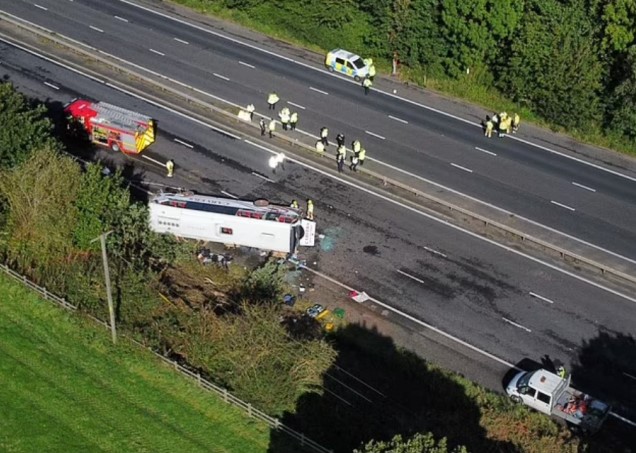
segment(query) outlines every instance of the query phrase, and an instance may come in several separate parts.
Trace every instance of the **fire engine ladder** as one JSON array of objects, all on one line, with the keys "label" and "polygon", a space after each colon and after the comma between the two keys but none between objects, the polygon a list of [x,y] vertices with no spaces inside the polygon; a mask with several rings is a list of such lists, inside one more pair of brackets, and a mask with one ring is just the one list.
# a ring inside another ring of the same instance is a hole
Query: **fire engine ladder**
[{"label": "fire engine ladder", "polygon": [[[101,115],[105,120],[120,126],[126,127],[131,129],[135,129],[135,139],[137,152],[140,152],[155,142],[155,132],[154,121],[148,116],[104,102],[100,102],[93,106],[94,110]],[[145,130],[136,130],[140,122],[146,125]]]}]

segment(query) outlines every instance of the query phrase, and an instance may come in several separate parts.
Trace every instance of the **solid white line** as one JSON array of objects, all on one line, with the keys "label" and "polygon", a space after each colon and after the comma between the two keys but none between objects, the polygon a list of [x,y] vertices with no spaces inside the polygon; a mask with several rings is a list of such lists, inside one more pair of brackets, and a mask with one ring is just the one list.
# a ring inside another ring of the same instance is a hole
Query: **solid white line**
[{"label": "solid white line", "polygon": [[[255,172],[252,172],[251,174],[272,183],[274,182],[273,180],[267,177]],[[289,160],[291,159],[286,159]]]},{"label": "solid white line", "polygon": [[431,253],[435,254],[436,255],[441,256],[445,258],[447,257],[447,255],[443,253],[425,246],[424,249]]},{"label": "solid white line", "polygon": [[531,332],[531,329],[528,328],[522,325],[512,321],[504,317],[502,317],[502,320],[514,326],[524,330],[529,333]]},{"label": "solid white line", "polygon": [[475,147],[475,149],[485,153],[493,156],[497,156],[497,154],[493,152],[483,149],[479,147]]},{"label": "solid white line", "polygon": [[240,64],[247,67],[254,69],[255,69],[255,66],[252,65],[244,62],[243,61],[239,61],[239,65]]},{"label": "solid white line", "polygon": [[89,25],[89,28],[98,32],[103,33],[104,33],[104,30],[101,29],[92,25]]},{"label": "solid white line", "polygon": [[367,134],[375,137],[382,140],[386,140],[384,139],[386,138],[378,134],[376,134],[372,132],[365,130],[365,134],[366,132]]},{"label": "solid white line", "polygon": [[[544,266],[559,273],[566,275],[574,279],[588,284],[598,289],[602,290],[636,304],[636,298],[598,283],[559,266],[542,260],[538,258],[484,236],[438,217],[420,210],[414,207],[362,186],[355,182],[350,181],[328,172],[312,166],[294,158],[287,156],[287,160],[296,163],[298,165],[335,180],[343,184],[354,188],[417,214],[427,219],[446,226],[474,238],[478,239],[496,247],[525,258],[533,262]],[[274,155],[279,153],[257,143],[253,142],[248,139],[244,139],[244,142]]]},{"label": "solid white line", "polygon": [[399,273],[422,284],[424,284],[426,283],[422,280],[414,276],[399,269],[396,269],[398,273]]},{"label": "solid white line", "polygon": [[593,192],[596,192],[596,189],[594,189],[588,186],[586,186],[576,182],[572,182],[572,184],[583,189]]},{"label": "solid white line", "polygon": [[626,372],[622,372],[622,374],[633,380],[636,380],[636,376],[634,376]]},{"label": "solid white line", "polygon": [[470,169],[459,165],[451,162],[450,165],[461,170],[471,173],[474,171]]},{"label": "solid white line", "polygon": [[161,52],[151,48],[150,47],[149,51],[152,52],[161,56],[165,56],[165,54]]},{"label": "solid white line", "polygon": [[225,191],[221,191],[221,193],[231,198],[238,199],[239,197],[234,195],[230,193]]},{"label": "solid white line", "polygon": [[172,38],[176,41],[186,45],[189,45],[189,42],[176,37]]},{"label": "solid white line", "polygon": [[287,103],[291,105],[301,109],[303,110],[307,109],[303,106],[290,101],[287,101]]},{"label": "solid white line", "polygon": [[178,143],[182,144],[182,145],[187,147],[193,149],[193,145],[192,145],[177,138],[174,138],[173,140]]},{"label": "solid white line", "polygon": [[397,117],[391,116],[393,115],[388,115],[389,118],[402,123],[404,124],[408,124],[408,121],[402,119]]},{"label": "solid white line", "polygon": [[[129,0],[118,0],[121,2],[190,27],[266,54],[274,56],[281,59],[324,74],[329,76],[336,77],[340,80],[350,83],[359,84],[352,79],[341,77],[337,74],[328,72],[327,70],[310,65],[259,47],[255,45],[249,44],[201,26],[196,25],[186,21],[141,5]],[[615,175],[636,182],[636,177],[632,177],[599,165],[560,152],[528,141],[514,135],[508,134],[509,138],[581,163]],[[403,97],[389,92],[385,92],[374,88],[377,92],[402,101],[456,120],[472,126],[482,128],[481,123],[477,123]]]},{"label": "solid white line", "polygon": [[58,88],[57,86],[45,81],[44,83],[43,81],[43,84],[52,88],[56,90],[59,90],[59,86]]},{"label": "solid white line", "polygon": [[142,154],[142,157],[148,160],[161,166],[161,167],[165,167],[165,164],[148,156],[144,154]]},{"label": "solid white line", "polygon": [[48,7],[47,9],[46,7],[36,4],[33,5],[38,8],[43,10],[48,11]]},{"label": "solid white line", "polygon": [[128,23],[129,22],[128,19],[115,15],[114,18],[120,21]]},{"label": "solid white line", "polygon": [[328,93],[324,91],[310,86],[309,89],[316,92],[326,95],[328,95]]},{"label": "solid white line", "polygon": [[575,211],[575,208],[573,208],[569,206],[563,204],[555,201],[553,200],[551,200],[551,203],[563,208],[571,211]]},{"label": "solid white line", "polygon": [[537,298],[551,304],[553,304],[555,303],[551,300],[545,297],[533,292],[529,292],[529,295],[535,298]]},{"label": "solid white line", "polygon": [[219,74],[215,73],[213,73],[214,76],[221,79],[226,81],[230,81],[230,79],[229,78]]}]

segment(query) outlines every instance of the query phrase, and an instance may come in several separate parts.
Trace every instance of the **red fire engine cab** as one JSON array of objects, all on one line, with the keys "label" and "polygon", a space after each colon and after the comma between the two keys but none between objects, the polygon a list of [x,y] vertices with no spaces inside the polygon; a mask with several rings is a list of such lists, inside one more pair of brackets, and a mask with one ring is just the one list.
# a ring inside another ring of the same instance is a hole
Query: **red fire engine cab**
[{"label": "red fire engine cab", "polygon": [[84,135],[93,143],[109,147],[115,151],[121,151],[128,154],[138,154],[154,142],[156,133],[154,120],[145,115],[103,102],[93,102],[77,98],[69,103],[64,110],[68,121],[67,126],[71,133]]}]

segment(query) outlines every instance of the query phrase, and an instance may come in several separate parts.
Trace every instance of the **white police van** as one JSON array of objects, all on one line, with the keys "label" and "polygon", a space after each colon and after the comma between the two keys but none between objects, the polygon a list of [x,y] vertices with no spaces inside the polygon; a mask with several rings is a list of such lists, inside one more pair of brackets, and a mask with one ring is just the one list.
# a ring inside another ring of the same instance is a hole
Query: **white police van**
[{"label": "white police van", "polygon": [[354,78],[357,82],[363,79],[369,74],[369,68],[361,57],[357,55],[342,49],[335,49],[327,53],[325,64],[330,72],[339,72]]}]

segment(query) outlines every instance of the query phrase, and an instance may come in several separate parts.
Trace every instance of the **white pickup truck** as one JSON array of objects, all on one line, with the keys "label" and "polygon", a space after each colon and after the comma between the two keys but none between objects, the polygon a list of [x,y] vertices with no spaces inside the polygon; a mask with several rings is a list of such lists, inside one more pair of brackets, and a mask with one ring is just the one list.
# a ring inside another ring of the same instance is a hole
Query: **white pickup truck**
[{"label": "white pickup truck", "polygon": [[506,392],[515,403],[522,403],[542,413],[555,416],[564,419],[573,428],[583,433],[593,433],[597,431],[609,414],[610,406],[570,387],[570,376],[563,378],[544,369],[533,371],[522,371],[516,374],[506,387]]}]

